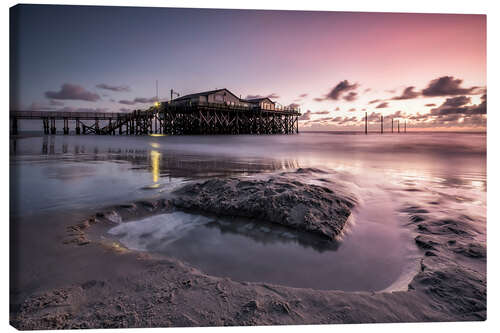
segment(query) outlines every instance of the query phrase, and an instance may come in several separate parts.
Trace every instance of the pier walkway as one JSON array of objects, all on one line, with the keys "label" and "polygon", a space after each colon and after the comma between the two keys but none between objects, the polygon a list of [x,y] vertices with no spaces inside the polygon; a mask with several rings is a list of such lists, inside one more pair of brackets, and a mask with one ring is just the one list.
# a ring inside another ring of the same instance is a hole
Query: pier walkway
[{"label": "pier walkway", "polygon": [[12,134],[17,135],[19,126],[19,121],[28,119],[33,120],[41,120],[44,134],[57,134],[56,120],[63,120],[63,134],[68,135],[70,131],[70,122],[74,127],[74,131],[76,135],[94,134],[99,135],[148,135],[153,134],[176,135],[243,134],[291,134],[298,133],[298,119],[301,111],[290,108],[283,108],[272,110],[253,107],[245,107],[222,104],[206,103],[189,104],[180,106],[167,103],[163,103],[145,110],[137,110],[127,113],[85,112],[43,111],[10,111]]}]

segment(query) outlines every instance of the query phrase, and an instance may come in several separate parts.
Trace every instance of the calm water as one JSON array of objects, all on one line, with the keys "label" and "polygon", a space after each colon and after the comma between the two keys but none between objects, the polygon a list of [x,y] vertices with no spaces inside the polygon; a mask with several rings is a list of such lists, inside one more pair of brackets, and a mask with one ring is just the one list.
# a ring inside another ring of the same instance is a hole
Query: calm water
[{"label": "calm water", "polygon": [[[244,177],[304,167],[313,167],[328,171],[327,177],[346,182],[362,201],[354,213],[347,233],[339,243],[325,245],[321,241],[293,231],[256,221],[232,221],[176,212],[120,225],[102,237],[116,238],[131,249],[170,255],[185,261],[207,273],[247,281],[259,281],[319,289],[374,290],[404,286],[414,270],[419,253],[414,245],[411,230],[405,227],[407,217],[398,211],[405,205],[414,204],[428,208],[432,213],[449,216],[467,214],[482,228],[486,229],[486,134],[429,133],[392,135],[344,135],[324,133],[303,133],[294,136],[128,137],[61,136],[22,138],[11,142],[11,213],[14,223],[19,217],[43,214],[61,215],[73,210],[93,209],[144,198],[167,196],[172,189],[194,179],[231,175]],[[316,182],[314,174],[303,181]],[[476,241],[485,242],[485,231]],[[44,220],[30,219],[36,223],[45,223]]]}]

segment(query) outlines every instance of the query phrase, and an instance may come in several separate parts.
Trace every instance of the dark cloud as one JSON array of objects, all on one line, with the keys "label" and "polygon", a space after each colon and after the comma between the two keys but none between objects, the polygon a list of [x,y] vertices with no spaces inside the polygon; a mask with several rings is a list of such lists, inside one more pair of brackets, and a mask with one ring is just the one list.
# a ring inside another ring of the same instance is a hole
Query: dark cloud
[{"label": "dark cloud", "polygon": [[382,101],[380,99],[377,99],[369,101],[369,104],[373,104]]},{"label": "dark cloud", "polygon": [[313,113],[309,110],[306,111],[306,112],[301,115],[298,119],[301,120],[310,120],[311,118],[311,114]]},{"label": "dark cloud", "polygon": [[357,99],[358,95],[358,93],[356,92],[349,92],[348,94],[343,97],[343,99],[350,102],[351,101],[353,101]]},{"label": "dark cloud", "polygon": [[[407,118],[408,116],[406,113],[400,110],[397,111],[391,114],[385,114],[384,117],[384,121],[388,121],[392,119],[401,118]],[[383,114],[379,113],[376,113],[377,117],[374,116],[377,121],[380,121],[380,116]]]},{"label": "dark cloud", "polygon": [[121,104],[128,105],[143,104],[148,103],[152,103],[156,102],[156,97],[146,98],[138,97],[133,100],[120,100],[119,103]]},{"label": "dark cloud", "polygon": [[364,91],[364,93],[370,92],[371,90],[371,88],[366,88]]},{"label": "dark cloud", "polygon": [[461,106],[468,104],[471,102],[471,98],[467,96],[458,96],[460,97],[448,98],[446,100],[442,106],[458,107]]},{"label": "dark cloud", "polygon": [[343,125],[347,123],[351,123],[359,121],[357,120],[359,119],[355,116],[349,117],[343,117],[337,116],[339,117],[336,117],[331,120],[332,122],[337,124],[338,125]]},{"label": "dark cloud", "polygon": [[418,98],[416,97],[420,96],[420,93],[416,91],[414,91],[415,87],[414,86],[410,86],[406,88],[405,88],[403,92],[400,96],[393,97],[392,99],[395,100],[404,100]]},{"label": "dark cloud", "polygon": [[299,98],[304,98],[308,96],[308,93],[304,93],[304,94],[299,95]]},{"label": "dark cloud", "polygon": [[353,112],[356,111],[356,108],[353,108],[349,109],[349,112]]},{"label": "dark cloud", "polygon": [[390,90],[385,90],[386,92],[391,93],[391,94],[396,93],[396,89],[392,89]]},{"label": "dark cloud", "polygon": [[78,100],[89,101],[94,102],[100,99],[99,95],[86,90],[86,89],[78,85],[66,83],[64,83],[59,91],[49,91],[45,92],[45,97],[56,100]]},{"label": "dark cloud", "polygon": [[382,102],[384,103],[380,103],[379,106],[378,104],[376,108],[378,109],[379,108],[388,108],[389,106],[390,105],[386,102]]},{"label": "dark cloud", "polygon": [[246,99],[252,99],[265,98],[274,99],[278,99],[280,96],[275,93],[271,93],[273,94],[265,95],[248,95],[247,94]]},{"label": "dark cloud", "polygon": [[475,87],[465,88],[461,87],[463,80],[461,79],[455,78],[452,76],[444,76],[437,79],[433,80],[429,83],[428,87],[422,90],[422,94],[425,96],[444,96],[467,95],[480,93],[479,87]]},{"label": "dark cloud", "polygon": [[486,115],[487,111],[487,107],[486,94],[481,97],[482,103],[475,105],[469,105],[471,101],[470,97],[466,96],[462,96],[451,98],[447,98],[444,103],[440,106],[431,110],[430,114],[436,116],[446,116],[454,114],[463,115],[461,116],[470,115]]},{"label": "dark cloud", "polygon": [[50,99],[49,103],[51,104],[49,105],[58,106],[64,106],[64,103],[63,102],[51,99]]},{"label": "dark cloud", "polygon": [[428,103],[430,104],[425,104],[426,107],[432,107],[437,105],[433,103]]},{"label": "dark cloud", "polygon": [[350,92],[348,95],[344,96],[345,101],[354,101],[357,97],[357,93],[352,91],[359,87],[358,83],[351,83],[350,84],[348,80],[344,80],[339,82],[336,86],[332,88],[328,94],[321,98],[314,98],[314,100],[318,102],[328,100],[339,100],[345,93]]},{"label": "dark cloud", "polygon": [[323,117],[321,118],[316,119],[309,121],[312,123],[322,123],[327,122],[335,118],[329,117]]},{"label": "dark cloud", "polygon": [[372,113],[368,115],[368,118],[367,116],[369,122],[377,121],[381,121],[380,120],[382,114],[380,113],[372,112]]},{"label": "dark cloud", "polygon": [[329,111],[325,111],[327,110],[323,111],[319,111],[311,113],[313,114],[318,115],[324,115],[329,114]]},{"label": "dark cloud", "polygon": [[108,90],[116,92],[127,92],[131,91],[130,87],[126,86],[127,85],[116,86],[110,85],[103,83],[99,84],[97,84],[96,87],[100,89]]},{"label": "dark cloud", "polygon": [[358,88],[358,84],[356,83],[349,83],[348,80],[344,80],[340,82],[327,94],[326,99],[338,100],[342,94],[349,91],[354,90]]},{"label": "dark cloud", "polygon": [[407,116],[408,119],[414,121],[420,122],[421,121],[426,121],[430,119],[432,119],[431,118],[430,114],[422,114],[418,112],[417,113],[416,115],[411,115]]}]

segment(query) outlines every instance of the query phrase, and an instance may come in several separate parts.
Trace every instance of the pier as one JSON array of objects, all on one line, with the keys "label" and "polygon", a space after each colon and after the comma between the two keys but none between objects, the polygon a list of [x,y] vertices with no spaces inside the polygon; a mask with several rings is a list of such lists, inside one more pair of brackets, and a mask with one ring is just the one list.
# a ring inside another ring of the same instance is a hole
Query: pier
[{"label": "pier", "polygon": [[254,106],[232,105],[220,103],[187,103],[181,105],[166,103],[159,103],[146,110],[137,110],[127,113],[40,111],[10,111],[12,134],[18,135],[19,121],[28,119],[33,120],[40,120],[44,134],[57,134],[56,120],[63,121],[63,134],[67,136],[70,132],[70,122],[74,127],[74,134],[79,135],[150,135],[154,134],[171,135],[211,135],[234,134],[294,134],[299,132],[298,124],[299,110],[288,108],[278,108],[268,109]]}]

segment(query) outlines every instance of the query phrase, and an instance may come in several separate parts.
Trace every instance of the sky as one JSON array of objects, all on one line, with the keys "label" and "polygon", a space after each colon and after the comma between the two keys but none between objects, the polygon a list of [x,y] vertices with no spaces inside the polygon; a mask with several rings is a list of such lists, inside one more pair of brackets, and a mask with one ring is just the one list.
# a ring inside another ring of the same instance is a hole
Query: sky
[{"label": "sky", "polygon": [[267,96],[283,105],[297,104],[301,108],[300,130],[327,130],[346,131],[363,129],[365,112],[372,128],[380,127],[380,116],[384,116],[386,128],[392,118],[406,121],[409,130],[445,130],[486,131],[486,15],[284,11],[77,6],[33,5],[19,5],[11,8],[11,110],[44,110],[122,112],[148,108],[156,99],[156,79],[158,83],[160,101],[169,100],[171,88],[181,95],[218,88],[227,88],[239,97]]}]

